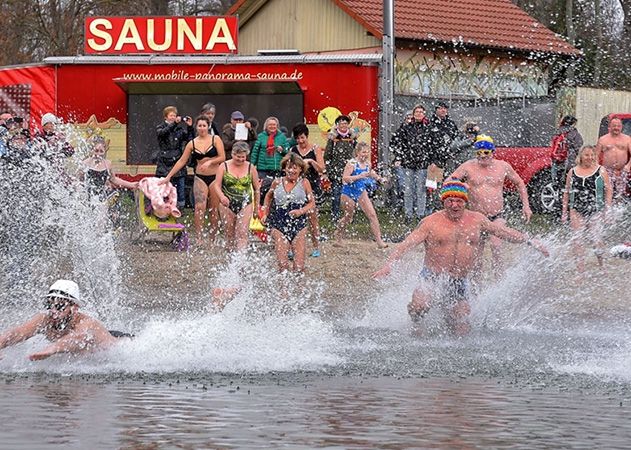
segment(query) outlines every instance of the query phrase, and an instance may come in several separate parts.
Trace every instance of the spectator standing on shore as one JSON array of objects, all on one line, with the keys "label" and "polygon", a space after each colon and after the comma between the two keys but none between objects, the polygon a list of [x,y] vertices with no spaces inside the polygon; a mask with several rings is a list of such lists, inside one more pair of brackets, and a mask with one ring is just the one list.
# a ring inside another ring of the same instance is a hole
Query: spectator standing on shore
[{"label": "spectator standing on shore", "polygon": [[400,131],[399,144],[394,156],[394,168],[400,168],[403,176],[403,194],[405,219],[409,224],[415,219],[419,220],[424,217],[426,206],[426,184],[428,160],[429,132],[429,121],[425,114],[425,107],[418,105],[413,109],[411,122],[403,126]]},{"label": "spectator standing on shore", "polygon": [[551,156],[552,162],[551,169],[552,179],[556,191],[561,191],[565,185],[567,172],[574,166],[579,151],[583,145],[583,139],[576,127],[577,119],[573,116],[568,115],[562,118],[561,122],[552,139],[551,146]]},{"label": "spectator standing on shore", "polygon": [[454,169],[452,143],[458,138],[459,132],[456,123],[448,116],[448,105],[443,102],[439,102],[435,108],[435,112],[430,121],[430,152],[429,159],[430,165],[434,165],[444,170],[447,175]]},{"label": "spectator standing on shore", "polygon": [[51,159],[57,159],[61,157],[71,157],[74,153],[74,149],[66,139],[65,134],[57,128],[59,122],[58,118],[52,113],[47,113],[42,116],[41,123],[41,129],[36,132],[34,136],[34,140],[48,144],[44,154]]},{"label": "spectator standing on shore", "polygon": [[567,173],[565,190],[563,196],[562,214],[561,219],[563,223],[567,222],[569,216],[570,226],[574,234],[573,239],[574,251],[577,257],[577,267],[580,273],[585,271],[584,258],[584,241],[591,241],[595,247],[595,252],[600,266],[602,266],[604,244],[602,238],[603,228],[605,221],[605,215],[612,205],[613,191],[609,176],[605,168],[598,164],[594,147],[586,146],[580,150],[576,159],[576,165]]},{"label": "spectator standing on shore", "polygon": [[278,118],[271,116],[265,120],[264,129],[258,136],[253,148],[250,160],[256,166],[261,184],[261,196],[264,198],[271,185],[273,180],[281,175],[281,161],[288,151],[288,145],[286,137],[279,129],[280,124]]},{"label": "spectator standing on shore", "polygon": [[357,141],[357,137],[354,131],[349,128],[350,122],[350,117],[346,115],[340,115],[335,120],[335,126],[331,129],[329,133],[324,155],[326,166],[327,175],[331,185],[331,211],[333,220],[336,221],[340,218],[340,202],[342,186],[342,176],[347,163],[353,157]]},{"label": "spectator standing on shore", "polygon": [[413,114],[412,110],[407,111],[403,121],[397,130],[393,135],[389,145],[391,156],[392,172],[394,176],[394,184],[391,193],[391,202],[398,211],[403,211],[404,173],[399,160],[397,162],[397,157],[402,151],[402,138],[404,127],[413,121]]},{"label": "spectator standing on shore", "polygon": [[218,128],[214,121],[216,113],[216,106],[212,103],[206,103],[201,107],[200,115],[204,116],[208,118],[211,124],[209,131],[209,135],[214,135],[221,136]]},{"label": "spectator standing on shore", "polygon": [[[183,120],[178,114],[176,106],[168,106],[163,109],[163,114],[164,120],[156,128],[158,147],[155,157],[156,169],[155,177],[165,177],[171,170],[175,164],[181,157],[183,153],[183,148],[186,143],[192,128],[186,120],[193,120],[187,117]],[[185,183],[187,171],[185,166],[171,177],[171,183],[176,187],[177,193],[177,208],[182,209],[185,204]]]},{"label": "spectator standing on shore", "polygon": [[226,160],[231,159],[231,154],[234,143],[238,141],[236,138],[236,130],[238,126],[243,125],[247,131],[247,139],[239,139],[247,142],[251,149],[257,138],[257,134],[249,121],[244,121],[244,116],[242,112],[238,111],[231,112],[231,118],[230,123],[225,124],[223,127],[221,136],[224,144],[224,148],[226,155]]},{"label": "spectator standing on shore", "polygon": [[290,150],[290,151],[299,155],[308,166],[304,175],[306,179],[310,182],[315,201],[315,206],[309,213],[309,223],[311,234],[313,249],[311,255],[313,257],[319,257],[321,254],[319,244],[320,236],[318,210],[317,207],[323,202],[323,193],[320,184],[320,178],[325,172],[324,153],[323,149],[316,144],[311,144],[308,139],[309,134],[309,130],[306,124],[302,123],[297,125],[293,128],[293,137],[296,143]]}]

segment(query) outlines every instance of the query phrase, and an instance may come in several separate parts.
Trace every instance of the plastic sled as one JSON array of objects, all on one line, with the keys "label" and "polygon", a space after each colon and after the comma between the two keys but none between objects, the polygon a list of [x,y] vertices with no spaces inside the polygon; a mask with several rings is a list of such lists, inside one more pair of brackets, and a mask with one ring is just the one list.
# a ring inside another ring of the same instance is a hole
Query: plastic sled
[{"label": "plastic sled", "polygon": [[136,191],[135,196],[138,218],[140,235],[138,240],[143,240],[149,232],[163,232],[172,233],[172,237],[171,244],[174,250],[180,251],[184,251],[188,250],[189,244],[189,237],[185,225],[177,223],[175,218],[171,216],[165,219],[161,219],[147,212],[147,200],[144,194],[140,191]]}]

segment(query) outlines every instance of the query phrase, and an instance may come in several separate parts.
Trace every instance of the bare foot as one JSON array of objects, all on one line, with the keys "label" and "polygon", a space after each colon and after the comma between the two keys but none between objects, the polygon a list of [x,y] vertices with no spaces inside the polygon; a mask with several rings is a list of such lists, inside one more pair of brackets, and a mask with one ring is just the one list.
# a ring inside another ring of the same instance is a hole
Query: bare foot
[{"label": "bare foot", "polygon": [[334,241],[332,245],[337,248],[339,248],[343,247],[343,244],[341,240],[338,240]]},{"label": "bare foot", "polygon": [[385,249],[389,247],[389,245],[384,242],[380,242],[382,243],[378,243],[377,247],[379,248],[377,249]]},{"label": "bare foot", "polygon": [[221,312],[229,302],[233,300],[236,295],[241,289],[241,287],[232,287],[228,288],[214,288],[212,291],[212,297],[211,304],[216,312]]}]

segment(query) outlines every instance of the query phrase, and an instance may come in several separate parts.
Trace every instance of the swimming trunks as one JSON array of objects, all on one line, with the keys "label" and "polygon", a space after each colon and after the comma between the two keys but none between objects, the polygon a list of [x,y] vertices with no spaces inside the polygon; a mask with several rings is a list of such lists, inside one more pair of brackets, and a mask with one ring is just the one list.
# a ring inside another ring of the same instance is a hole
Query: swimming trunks
[{"label": "swimming trunks", "polygon": [[499,219],[503,219],[503,213],[501,210],[499,213],[492,215],[488,215],[487,218],[492,222]]},{"label": "swimming trunks", "polygon": [[604,179],[601,174],[599,165],[593,173],[585,177],[577,175],[574,169],[571,169],[571,176],[569,196],[569,207],[584,216],[589,216],[596,213],[604,208]]},{"label": "swimming trunks", "polygon": [[[358,179],[350,183],[343,184],[341,192],[342,195],[346,195],[354,201],[357,202],[363,193],[368,189],[374,187],[376,183],[373,178],[361,178],[363,179]],[[350,176],[356,176],[370,171],[371,169],[368,164],[364,169],[360,166],[359,162],[355,162],[353,171]]]},{"label": "swimming trunks", "polygon": [[224,172],[222,180],[222,191],[229,200],[229,208],[236,216],[240,213],[242,209],[253,202],[251,165],[248,162],[248,171],[246,175],[239,178],[229,173],[227,163],[224,162]]},{"label": "swimming trunks", "polygon": [[122,337],[129,338],[133,338],[136,336],[135,335],[128,333],[115,330],[108,330],[110,334],[111,335],[116,338],[124,338]]},{"label": "swimming trunks", "polygon": [[629,178],[629,174],[627,171],[621,170],[617,175],[614,170],[609,168],[605,168],[609,177],[612,188],[614,201],[618,201],[623,200],[629,196],[629,191],[628,193],[630,179]]},{"label": "swimming trunks", "polygon": [[282,177],[278,185],[274,191],[274,200],[275,208],[270,218],[270,226],[279,231],[286,237],[289,242],[293,242],[294,239],[307,224],[307,215],[305,214],[294,218],[289,215],[290,211],[304,207],[308,201],[307,194],[304,187],[303,178],[299,178],[292,189],[288,193],[285,189],[285,177]]},{"label": "swimming trunks", "polygon": [[434,294],[438,292],[441,300],[446,301],[452,304],[464,301],[468,301],[470,294],[470,281],[466,278],[456,278],[444,273],[436,273],[427,268],[423,268],[419,274],[422,280],[429,282],[433,285]]}]

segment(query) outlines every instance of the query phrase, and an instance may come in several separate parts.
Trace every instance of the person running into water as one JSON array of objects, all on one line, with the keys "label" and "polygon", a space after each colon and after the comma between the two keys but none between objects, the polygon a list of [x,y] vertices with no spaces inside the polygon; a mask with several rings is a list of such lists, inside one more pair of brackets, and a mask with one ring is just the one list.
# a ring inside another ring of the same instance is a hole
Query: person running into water
[{"label": "person running into water", "polygon": [[347,227],[352,221],[358,204],[369,220],[371,230],[379,248],[383,249],[389,246],[382,239],[380,226],[375,209],[368,194],[368,189],[375,187],[377,181],[384,180],[371,168],[369,160],[370,156],[370,148],[367,143],[359,142],[355,149],[355,158],[348,161],[344,170],[342,177],[343,186],[341,192],[341,198],[343,214],[335,232],[335,246],[341,246],[342,238]]},{"label": "person running into water", "polygon": [[611,207],[613,199],[613,191],[609,176],[606,169],[597,163],[595,150],[593,146],[585,146],[579,152],[576,160],[577,164],[568,172],[566,180],[566,187],[563,194],[562,207],[562,222],[566,223],[569,215],[570,226],[574,234],[573,241],[573,246],[577,259],[577,267],[580,273],[585,271],[584,260],[584,248],[583,243],[586,239],[595,245],[595,251],[599,265],[603,264],[604,243],[602,239],[602,229],[605,222],[605,215]]},{"label": "person running into water", "polygon": [[[450,179],[463,181],[467,183],[469,192],[469,209],[482,213],[492,222],[497,222],[505,226],[506,221],[503,217],[504,203],[504,187],[507,180],[515,185],[522,202],[522,212],[526,222],[530,221],[532,214],[529,203],[527,190],[525,184],[509,163],[494,158],[495,148],[492,138],[485,135],[479,135],[474,143],[475,157],[459,166],[451,175]],[[490,242],[493,259],[493,266],[496,274],[501,274],[503,265],[501,254],[501,239],[494,236],[488,236]],[[486,238],[481,244],[484,245]]]},{"label": "person running into water", "polygon": [[37,314],[25,323],[9,330],[0,336],[0,349],[15,345],[29,339],[37,334],[42,334],[52,343],[40,351],[29,355],[30,360],[41,360],[60,353],[78,354],[105,349],[117,342],[119,337],[132,337],[125,333],[107,330],[101,322],[79,311],[81,297],[78,285],[74,281],[60,279],[51,285],[48,293],[45,298],[44,307],[46,311]]},{"label": "person running into water", "polygon": [[215,180],[218,168],[225,159],[223,143],[219,136],[208,134],[212,122],[205,116],[198,116],[195,122],[197,137],[188,142],[182,155],[167,175],[160,183],[165,184],[191,161],[195,167],[195,174],[193,187],[195,202],[194,226],[197,236],[201,238],[205,212],[209,211],[210,233],[210,238],[213,242],[218,230],[218,200],[211,186]]},{"label": "person running into water", "polygon": [[281,162],[281,167],[286,176],[274,179],[264,201],[262,221],[267,222],[268,213],[273,199],[274,209],[269,218],[269,224],[274,242],[279,269],[282,271],[290,269],[289,251],[293,251],[293,271],[303,272],[305,265],[307,222],[308,214],[316,206],[309,181],[304,177],[307,165],[298,154],[292,152],[285,156]]},{"label": "person running into water", "polygon": [[237,141],[232,148],[232,158],[217,169],[217,178],[221,180],[221,184],[215,182],[214,187],[220,202],[220,212],[225,229],[226,242],[228,250],[242,250],[247,246],[248,242],[250,218],[258,216],[259,190],[260,185],[256,168],[246,160],[250,150],[249,145],[243,141]]},{"label": "person running into water", "polygon": [[458,335],[466,334],[470,328],[468,321],[470,296],[469,277],[481,255],[481,242],[483,233],[488,233],[508,242],[527,243],[548,257],[547,249],[539,242],[516,230],[507,227],[501,223],[491,221],[484,214],[466,209],[469,193],[466,184],[452,180],[444,183],[439,195],[444,209],[434,213],[424,219],[416,229],[389,255],[383,268],[373,274],[373,278],[377,279],[387,276],[392,270],[393,264],[418,245],[423,244],[425,249],[425,256],[423,266],[420,272],[421,283],[414,291],[408,310],[413,322],[419,321],[428,311],[432,303],[439,302],[445,309],[448,326]]},{"label": "person running into water", "polygon": [[300,123],[293,128],[293,136],[297,143],[290,151],[299,154],[307,166],[305,177],[310,183],[316,203],[315,207],[309,214],[309,224],[313,249],[311,256],[318,257],[321,255],[319,246],[320,236],[318,217],[318,206],[323,200],[323,193],[320,184],[320,176],[326,172],[325,168],[324,153],[323,149],[316,144],[309,144],[309,130],[306,124]]}]

